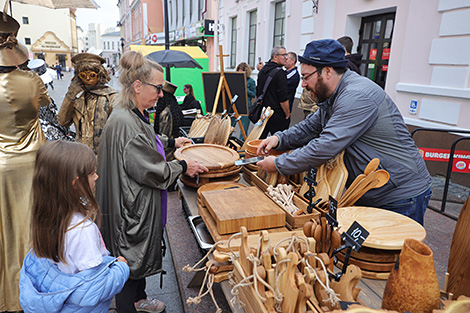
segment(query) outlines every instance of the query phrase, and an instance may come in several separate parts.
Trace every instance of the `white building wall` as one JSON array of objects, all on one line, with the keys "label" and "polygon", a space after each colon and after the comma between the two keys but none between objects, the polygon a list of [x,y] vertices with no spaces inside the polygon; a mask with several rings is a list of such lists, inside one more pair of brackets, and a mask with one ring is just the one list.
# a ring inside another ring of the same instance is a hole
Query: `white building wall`
[{"label": "white building wall", "polygon": [[[438,127],[452,127],[470,129],[470,52],[470,27],[468,21],[470,17],[470,1],[466,0],[337,0],[319,1],[318,13],[312,13],[313,0],[286,0],[285,35],[285,45],[287,50],[302,54],[306,43],[312,40],[327,38],[338,38],[345,35],[350,36],[357,46],[362,17],[393,12],[396,14],[385,90],[396,103],[408,124],[417,126]],[[256,49],[256,57],[261,57],[263,61],[269,59],[273,41],[274,6],[277,1],[269,0],[219,0],[218,18],[222,28],[218,42],[223,45],[224,53],[229,55],[231,42],[231,18],[238,16],[237,43],[237,64],[247,60],[248,50],[248,11],[258,9],[258,23]],[[413,99],[419,102],[416,114],[410,113],[410,104]],[[224,58],[224,67],[230,66],[229,58]]]}]

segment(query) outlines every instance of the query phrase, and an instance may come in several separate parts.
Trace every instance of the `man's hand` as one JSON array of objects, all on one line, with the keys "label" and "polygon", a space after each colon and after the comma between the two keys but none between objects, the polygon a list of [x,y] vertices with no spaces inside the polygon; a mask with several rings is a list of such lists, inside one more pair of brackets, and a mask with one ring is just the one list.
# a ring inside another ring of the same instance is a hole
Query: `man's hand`
[{"label": "man's hand", "polygon": [[208,171],[208,168],[198,163],[194,160],[185,160],[187,164],[187,169],[185,173],[187,175],[191,177],[193,177],[199,174],[199,173],[203,173]]},{"label": "man's hand", "polygon": [[264,64],[263,62],[259,62],[258,64],[257,62],[256,69],[259,71],[263,68]]},{"label": "man's hand", "polygon": [[272,148],[273,148],[277,146],[279,142],[279,138],[276,136],[270,136],[262,141],[258,147],[257,152],[258,155],[268,155]]},{"label": "man's hand", "polygon": [[275,157],[274,156],[270,156],[263,159],[263,160],[256,163],[256,165],[260,167],[269,173],[273,173],[277,172],[277,169],[274,162]]},{"label": "man's hand", "polygon": [[81,85],[73,81],[72,82],[71,84],[70,84],[66,95],[69,99],[74,100],[75,100],[77,96],[83,89]]},{"label": "man's hand", "polygon": [[185,143],[189,143],[192,141],[188,138],[184,137],[179,137],[175,139],[175,147],[178,148],[182,147]]}]

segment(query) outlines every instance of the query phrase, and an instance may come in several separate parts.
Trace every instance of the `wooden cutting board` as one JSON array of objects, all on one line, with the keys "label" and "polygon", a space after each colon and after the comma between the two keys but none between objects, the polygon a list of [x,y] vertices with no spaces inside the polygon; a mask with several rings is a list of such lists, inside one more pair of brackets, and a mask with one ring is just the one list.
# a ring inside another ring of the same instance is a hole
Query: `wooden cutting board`
[{"label": "wooden cutting board", "polygon": [[412,238],[420,241],[424,241],[426,234],[426,230],[418,223],[410,218],[398,213],[381,209],[366,207],[345,207],[343,208],[338,208],[337,217],[339,224],[342,228],[342,231],[347,231],[355,220],[370,233],[366,240],[364,241],[363,246],[372,248],[388,250],[397,250],[402,249],[405,238]]},{"label": "wooden cutting board", "polygon": [[343,193],[346,183],[348,177],[348,173],[347,169],[344,164],[343,158],[345,151],[344,150],[334,158],[330,165],[330,161],[327,162],[325,172],[326,170],[326,176],[328,183],[330,187],[331,196],[336,199],[339,200]]},{"label": "wooden cutting board", "polygon": [[212,144],[197,144],[185,146],[175,151],[174,155],[176,159],[180,161],[184,159],[190,159],[195,160],[199,163],[207,167],[209,170],[214,169],[221,169],[234,166],[234,161],[239,160],[239,155],[236,151],[224,146]]},{"label": "wooden cutting board", "polygon": [[209,183],[205,185],[200,187],[197,192],[198,198],[201,198],[201,194],[203,191],[218,190],[232,189],[239,188],[246,188],[249,186],[240,183],[234,182],[216,182],[212,183]]},{"label": "wooden cutting board", "polygon": [[224,190],[205,191],[201,192],[201,198],[204,204],[216,222],[217,226],[217,231],[221,234],[226,234],[239,232],[241,226],[246,226],[247,231],[280,227],[285,225],[285,212],[262,192],[256,187],[241,188]]},{"label": "wooden cutting board", "polygon": [[470,196],[463,206],[461,211],[453,234],[448,263],[448,270],[449,276],[447,292],[452,292],[455,298],[461,295],[470,296],[470,264],[467,257],[470,255],[470,235],[469,231],[470,225]]},{"label": "wooden cutting board", "polygon": [[213,144],[217,144],[217,139],[219,130],[221,125],[221,121],[220,117],[216,115],[217,116],[213,116],[209,124],[206,132],[204,136],[204,143]]}]

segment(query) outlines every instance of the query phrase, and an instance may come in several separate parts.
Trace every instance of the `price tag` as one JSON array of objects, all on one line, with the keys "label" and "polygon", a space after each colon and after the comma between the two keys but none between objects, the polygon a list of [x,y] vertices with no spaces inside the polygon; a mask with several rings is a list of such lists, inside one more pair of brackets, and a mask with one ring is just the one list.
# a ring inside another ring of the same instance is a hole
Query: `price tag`
[{"label": "price tag", "polygon": [[341,310],[347,310],[351,305],[356,304],[361,305],[361,303],[357,302],[340,301],[339,302]]},{"label": "price tag", "polygon": [[330,195],[329,198],[329,212],[330,216],[337,220],[337,200],[335,199]]},{"label": "price tag", "polygon": [[369,232],[364,228],[356,221],[350,226],[350,227],[347,231],[342,234],[341,237],[346,243],[347,246],[351,246],[354,250],[358,252],[362,246],[363,243],[369,235]]}]

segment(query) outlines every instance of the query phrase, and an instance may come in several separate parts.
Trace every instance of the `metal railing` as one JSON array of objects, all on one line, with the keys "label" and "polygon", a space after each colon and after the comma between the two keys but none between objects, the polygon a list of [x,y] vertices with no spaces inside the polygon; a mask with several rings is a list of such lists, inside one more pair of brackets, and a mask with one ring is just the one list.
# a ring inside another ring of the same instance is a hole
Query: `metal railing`
[{"label": "metal railing", "polygon": [[[447,170],[441,205],[441,209],[439,210],[435,209],[431,207],[430,208],[437,212],[457,221],[458,217],[452,215],[445,212],[446,202],[447,204],[447,198],[450,181],[450,176],[452,172],[453,161],[454,159],[454,154],[457,143],[463,140],[470,140],[470,136],[466,136],[455,139],[451,146],[449,159],[447,167]],[[470,134],[470,130],[449,129],[431,128],[417,128],[411,132],[412,138],[416,132],[421,131],[443,132],[450,133],[455,133]]]}]

